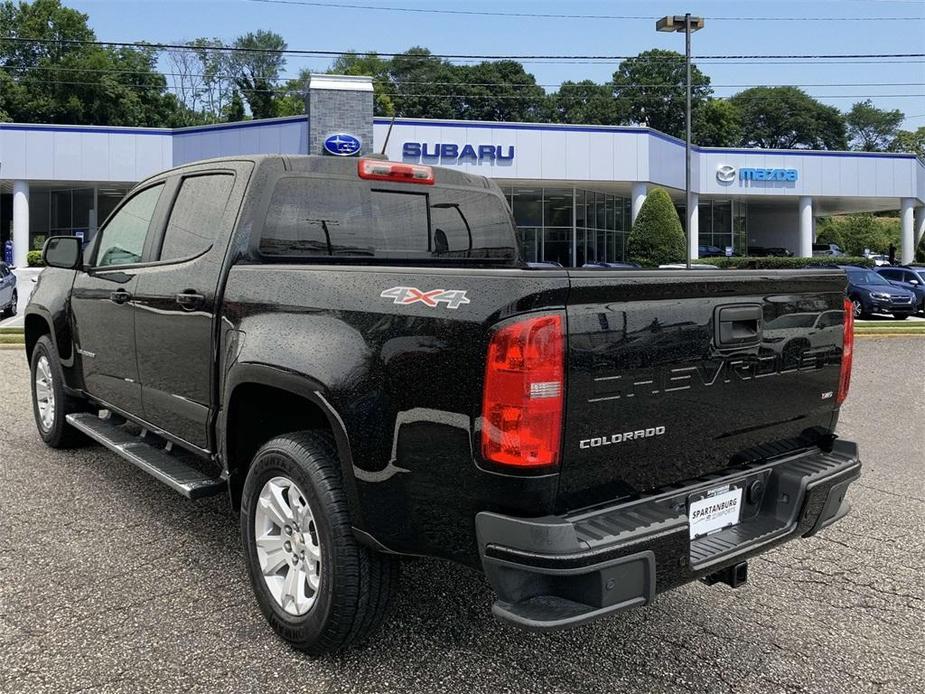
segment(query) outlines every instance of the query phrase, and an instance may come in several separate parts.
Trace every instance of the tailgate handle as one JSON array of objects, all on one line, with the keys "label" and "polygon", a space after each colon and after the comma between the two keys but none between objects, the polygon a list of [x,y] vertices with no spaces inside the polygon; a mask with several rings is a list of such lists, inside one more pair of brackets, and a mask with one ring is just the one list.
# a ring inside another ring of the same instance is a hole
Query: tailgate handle
[{"label": "tailgate handle", "polygon": [[739,305],[721,306],[716,308],[715,333],[716,347],[735,347],[739,348],[753,346],[760,344],[763,314],[761,304],[741,304]]}]

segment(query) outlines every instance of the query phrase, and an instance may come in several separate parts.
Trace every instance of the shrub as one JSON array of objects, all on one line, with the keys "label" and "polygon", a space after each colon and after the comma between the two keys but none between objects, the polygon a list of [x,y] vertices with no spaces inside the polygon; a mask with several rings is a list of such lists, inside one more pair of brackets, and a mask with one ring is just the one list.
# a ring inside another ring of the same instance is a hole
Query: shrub
[{"label": "shrub", "polygon": [[32,250],[41,251],[48,236],[44,234],[36,234],[32,240]]},{"label": "shrub", "polygon": [[39,250],[32,250],[27,252],[27,263],[29,267],[40,267],[45,265],[42,259],[42,252]]},{"label": "shrub", "polygon": [[817,228],[817,241],[821,243],[836,243],[848,254],[859,256],[867,249],[874,253],[887,253],[890,244],[900,248],[900,223],[898,217],[878,217],[864,213],[825,218],[819,221]]},{"label": "shrub", "polygon": [[677,263],[686,260],[686,241],[677,212],[667,192],[660,188],[654,188],[649,192],[633,225],[627,240],[627,254],[631,260],[643,266],[657,266],[663,264]]},{"label": "shrub", "polygon": [[828,265],[857,265],[867,267],[874,267],[874,262],[868,258],[862,257],[840,256],[823,256],[810,258],[796,257],[738,257],[706,258],[695,262],[712,264],[722,268],[737,269],[797,269],[809,266]]}]

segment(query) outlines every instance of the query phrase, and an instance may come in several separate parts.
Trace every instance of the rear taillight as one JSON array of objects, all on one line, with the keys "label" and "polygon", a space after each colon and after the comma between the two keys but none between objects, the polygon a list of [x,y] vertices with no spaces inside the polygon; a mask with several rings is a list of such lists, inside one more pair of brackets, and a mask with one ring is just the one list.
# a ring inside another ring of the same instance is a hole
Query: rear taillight
[{"label": "rear taillight", "polygon": [[429,166],[402,163],[372,159],[359,159],[358,164],[358,176],[363,179],[424,184],[430,185],[434,184],[434,176],[433,169]]},{"label": "rear taillight", "polygon": [[507,324],[494,332],[488,349],[483,396],[481,446],[483,458],[496,464],[525,468],[552,466],[558,464],[563,412],[565,342],[562,315],[547,314]]},{"label": "rear taillight", "polygon": [[843,343],[840,376],[836,400],[837,405],[841,405],[847,397],[850,385],[853,356],[854,328],[854,309],[852,301],[845,297],[844,304]]}]

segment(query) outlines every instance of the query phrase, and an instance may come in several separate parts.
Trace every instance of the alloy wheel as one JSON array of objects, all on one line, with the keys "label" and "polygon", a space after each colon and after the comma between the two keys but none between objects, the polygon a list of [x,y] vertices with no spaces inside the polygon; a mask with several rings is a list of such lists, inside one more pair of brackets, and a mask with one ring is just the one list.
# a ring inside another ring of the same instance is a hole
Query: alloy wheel
[{"label": "alloy wheel", "polygon": [[852,300],[854,318],[860,318],[863,313],[863,307],[862,303],[858,300]]},{"label": "alloy wheel", "polygon": [[56,407],[52,375],[49,362],[46,356],[42,354],[37,361],[35,373],[35,397],[41,425],[44,431],[50,431],[54,425]]},{"label": "alloy wheel", "polygon": [[256,506],[254,521],[255,544],[262,575],[269,592],[280,607],[288,614],[298,616],[306,614],[315,604],[321,580],[321,548],[318,530],[313,514],[304,494],[293,481],[283,476],[277,476],[266,482],[260,492]]}]

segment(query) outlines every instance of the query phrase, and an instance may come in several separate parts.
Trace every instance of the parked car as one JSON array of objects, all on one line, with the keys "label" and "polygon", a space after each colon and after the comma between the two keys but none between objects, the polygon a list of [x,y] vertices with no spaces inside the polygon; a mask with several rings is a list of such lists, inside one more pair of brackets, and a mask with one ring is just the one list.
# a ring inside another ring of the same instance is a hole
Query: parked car
[{"label": "parked car", "polygon": [[766,322],[763,330],[762,345],[782,355],[786,363],[791,364],[796,363],[807,350],[820,349],[831,343],[838,331],[842,330],[843,317],[839,311],[828,310],[815,312],[787,313]]},{"label": "parked car", "polygon": [[[861,471],[857,446],[834,435],[850,381],[854,333],[843,273],[800,270],[686,273],[530,271],[520,259],[507,199],[494,181],[467,172],[373,159],[266,155],[197,162],[155,175],[137,185],[108,218],[84,254],[76,237],[50,237],[43,252],[46,265],[25,313],[25,339],[37,433],[49,447],[60,448],[91,438],[188,498],[224,493],[237,513],[248,573],[259,609],[280,637],[315,655],[340,650],[369,636],[384,618],[403,556],[433,556],[481,570],[496,593],[492,613],[506,622],[533,630],[562,629],[653,602],[657,594],[697,579],[738,587],[747,580],[747,559],[787,541],[813,535],[846,515],[845,492]],[[761,350],[764,316],[803,312],[809,306],[838,313],[841,325],[792,369]],[[44,467],[36,457],[35,476],[74,474],[73,465]],[[99,494],[113,493],[121,476],[112,475]]]},{"label": "parked car", "polygon": [[890,261],[889,256],[880,254],[866,256],[873,261],[876,267],[880,267],[892,265]]},{"label": "parked car", "polygon": [[713,257],[725,257],[725,252],[723,248],[711,245],[698,245],[698,256],[702,258]]},{"label": "parked car", "polygon": [[913,293],[917,299],[917,310],[925,312],[925,267],[907,266],[893,266],[877,268],[876,272],[893,284]]},{"label": "parked car", "polygon": [[[706,263],[701,263],[693,262],[691,265],[691,269],[696,270],[720,270],[718,266]],[[687,265],[684,263],[675,263],[660,265],[658,269],[687,269]]]},{"label": "parked car", "polygon": [[892,314],[897,320],[905,320],[917,310],[917,301],[915,295],[910,291],[893,284],[875,270],[854,266],[839,266],[846,272],[848,279],[847,296],[852,301],[855,317],[865,319],[874,314]]},{"label": "parked car", "polygon": [[630,262],[589,262],[581,266],[584,268],[619,269],[640,269],[641,267],[638,263]]},{"label": "parked car", "polygon": [[0,260],[0,319],[15,316],[17,311],[18,296],[17,289],[17,279],[11,268],[5,263]]},{"label": "parked car", "polygon": [[845,256],[846,254],[837,243],[826,243],[824,244],[812,244],[812,256]]}]

